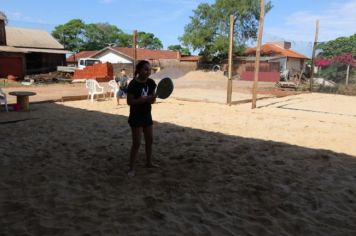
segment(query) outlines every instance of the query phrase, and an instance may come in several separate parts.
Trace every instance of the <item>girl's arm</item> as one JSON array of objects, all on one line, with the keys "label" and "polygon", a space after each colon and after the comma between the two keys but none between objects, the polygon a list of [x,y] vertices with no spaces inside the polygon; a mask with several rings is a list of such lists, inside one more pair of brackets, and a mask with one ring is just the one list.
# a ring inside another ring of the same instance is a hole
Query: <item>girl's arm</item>
[{"label": "girl's arm", "polygon": [[155,92],[152,96],[152,99],[151,104],[155,103],[157,96]]},{"label": "girl's arm", "polygon": [[136,105],[146,103],[151,103],[151,104],[155,102],[155,98],[157,97],[151,95],[149,96],[142,96],[136,99],[135,99],[133,95],[129,93],[128,95],[127,93],[127,104],[130,105]]}]

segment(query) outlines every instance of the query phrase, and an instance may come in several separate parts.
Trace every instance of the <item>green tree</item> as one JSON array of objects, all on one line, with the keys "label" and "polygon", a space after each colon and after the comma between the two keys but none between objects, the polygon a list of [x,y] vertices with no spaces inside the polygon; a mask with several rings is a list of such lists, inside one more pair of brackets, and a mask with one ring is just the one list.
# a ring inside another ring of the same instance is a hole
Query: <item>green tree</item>
[{"label": "green tree", "polygon": [[183,55],[191,55],[190,50],[189,52],[189,48],[183,47],[180,45],[172,45],[168,46],[168,48],[169,50],[178,51]]},{"label": "green tree", "polygon": [[119,35],[124,33],[119,29],[115,26],[107,23],[95,23],[93,24],[89,24],[85,26],[85,44],[83,45],[83,49],[86,50],[98,50],[102,49],[110,44],[113,44],[118,45],[119,41]]},{"label": "green tree", "polygon": [[323,51],[318,55],[320,56],[327,57],[331,57],[345,53],[351,53],[356,56],[356,34],[353,35],[349,37],[340,37],[330,41],[320,43],[317,47]]},{"label": "green tree", "polygon": [[119,34],[117,40],[116,46],[119,47],[132,47],[133,43],[133,36],[132,34],[128,34],[123,32]]},{"label": "green tree", "polygon": [[[235,45],[245,44],[247,40],[256,38],[260,11],[260,0],[217,0],[214,4],[201,3],[193,12],[194,14],[191,18],[191,22],[185,26],[185,32],[179,39],[183,44],[183,45],[192,47],[194,51],[199,50],[201,55],[208,59],[218,58],[222,58],[227,56],[229,45],[229,19],[230,15],[234,15],[234,33]],[[273,7],[269,0],[266,5],[266,13]],[[239,49],[237,46],[235,52],[239,53]]]},{"label": "green tree", "polygon": [[83,49],[84,41],[85,24],[82,20],[78,19],[73,19],[71,20],[65,24],[56,26],[54,30],[53,32],[52,30],[52,36],[58,40],[64,47],[66,49],[73,51],[79,51]]},{"label": "green tree", "polygon": [[156,37],[155,37],[153,33],[139,32],[137,32],[137,45],[139,48],[158,49],[162,49],[163,47],[162,42]]},{"label": "green tree", "polygon": [[[52,32],[52,36],[56,38],[66,49],[76,52],[83,50],[99,50],[111,44],[112,44],[118,47],[132,47],[133,43],[133,35],[125,33],[120,29],[113,25],[106,23],[101,23],[85,24],[81,19],[73,19],[62,25],[56,26]],[[138,32],[137,35],[137,46],[143,48],[158,49],[162,49],[163,47],[161,40],[156,37],[152,33]]]},{"label": "green tree", "polygon": [[[101,23],[85,24],[81,19],[73,19],[64,24],[56,26],[51,35],[56,38],[66,49],[76,52],[83,50],[99,50],[111,44],[112,44],[118,47],[132,47],[133,43],[133,35],[125,33],[120,29],[113,25],[106,23]],[[162,42],[151,33],[142,32],[138,32],[137,37],[137,45],[142,48],[159,49],[163,48]]]}]

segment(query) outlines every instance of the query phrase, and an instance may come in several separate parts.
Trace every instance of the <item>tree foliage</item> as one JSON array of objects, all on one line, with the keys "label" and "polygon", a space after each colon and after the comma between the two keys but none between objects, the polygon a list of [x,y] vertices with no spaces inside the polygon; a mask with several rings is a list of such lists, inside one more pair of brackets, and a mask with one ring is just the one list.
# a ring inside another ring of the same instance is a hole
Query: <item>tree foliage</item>
[{"label": "tree foliage", "polygon": [[118,39],[116,43],[116,46],[119,47],[132,47],[133,43],[133,35],[125,33],[120,33],[117,38]]},{"label": "tree foliage", "polygon": [[[315,60],[315,65],[319,67],[320,67],[320,69],[318,73],[318,75],[326,79],[331,80],[337,83],[340,83],[345,81],[347,68],[349,67],[349,71],[352,78],[355,74],[355,70],[353,68],[356,64],[354,57],[352,53],[343,53],[339,55],[336,55],[331,58],[320,57]],[[351,78],[350,83],[354,83],[355,79]]]},{"label": "tree foliage", "polygon": [[[185,33],[179,38],[183,45],[191,47],[194,50],[199,50],[201,55],[211,59],[215,57],[226,57],[229,46],[229,33],[230,15],[234,15],[234,44],[237,45],[245,44],[247,40],[256,38],[258,27],[258,23],[260,12],[260,0],[216,0],[215,4],[210,5],[206,3],[200,4],[193,12],[194,14],[191,18],[191,22],[185,26]],[[273,7],[269,0],[266,5],[266,13]]]},{"label": "tree foliage", "polygon": [[191,55],[190,50],[189,52],[189,48],[185,47],[182,47],[182,46],[178,44],[179,45],[172,45],[168,46],[168,48],[169,50],[178,51],[183,55]]},{"label": "tree foliage", "polygon": [[351,53],[356,56],[356,34],[353,35],[349,37],[340,37],[330,41],[319,43],[318,48],[322,50],[319,54],[320,55],[324,57],[331,57],[345,53]]},{"label": "tree foliage", "polygon": [[139,32],[137,34],[137,45],[139,48],[158,49],[162,49],[163,47],[162,42],[156,37],[155,37],[153,33]]},{"label": "tree foliage", "polygon": [[85,40],[84,42],[85,23],[82,20],[78,19],[73,19],[63,25],[59,25],[55,27],[54,31],[52,32],[52,36],[56,38],[64,47],[66,49],[76,52],[82,50],[84,47]]},{"label": "tree foliage", "polygon": [[84,31],[85,38],[85,42],[86,42],[83,46],[85,50],[98,50],[108,46],[108,45],[113,44],[117,45],[118,41],[118,35],[122,34],[123,32],[115,26],[114,25],[110,25],[107,23],[95,23],[93,24],[89,24],[85,26],[85,33]]},{"label": "tree foliage", "polygon": [[318,75],[323,78],[333,81],[337,83],[341,83],[345,80],[346,76],[346,68],[347,66],[342,64],[336,63],[332,63],[331,65],[320,70]]},{"label": "tree foliage", "polygon": [[[85,24],[81,19],[73,19],[64,24],[56,26],[51,35],[56,38],[65,48],[74,52],[85,50],[99,50],[110,45],[114,45],[120,47],[132,47],[133,43],[133,35],[124,32],[116,26],[105,23],[99,23]],[[152,33],[138,32],[137,35],[137,45],[142,48],[159,49],[163,48],[162,42]]]}]

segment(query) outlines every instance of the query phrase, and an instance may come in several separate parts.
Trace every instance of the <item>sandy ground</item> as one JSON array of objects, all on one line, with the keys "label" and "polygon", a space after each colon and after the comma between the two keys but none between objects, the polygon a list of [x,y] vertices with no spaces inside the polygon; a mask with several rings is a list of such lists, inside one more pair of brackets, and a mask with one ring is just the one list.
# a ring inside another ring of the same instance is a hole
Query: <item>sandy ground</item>
[{"label": "sandy ground", "polygon": [[[225,76],[223,76],[222,72],[211,72],[193,71],[185,74],[178,79],[174,79],[175,90],[174,97],[180,99],[209,102],[222,103],[226,103],[227,92],[227,81]],[[29,98],[30,102],[56,101],[60,101],[69,97],[85,97],[87,94],[87,90],[84,83],[74,83],[72,84],[63,84],[39,85],[4,88],[3,89],[7,94],[12,91],[29,91],[34,92],[37,94]],[[252,98],[251,94],[252,82],[249,81],[233,80],[233,89],[232,102],[242,102]],[[268,97],[289,95],[295,93],[290,91],[281,91],[276,89],[274,83],[260,82],[258,87],[260,98]],[[8,94],[8,102],[12,104],[16,103],[16,97]],[[104,92],[111,92],[108,83],[100,83],[100,85],[104,87]],[[174,70],[171,75],[172,78],[178,73]],[[209,89],[210,93],[206,96],[204,91]],[[158,83],[161,77],[157,76],[156,82]],[[169,72],[161,76],[170,76]]]},{"label": "sandy ground", "polygon": [[117,106],[115,101],[109,99],[92,102],[84,100],[67,102],[31,104],[31,112],[0,112],[0,235],[215,235],[356,235],[356,146],[354,142],[356,135],[356,97],[321,94],[303,94],[279,98],[273,97],[258,100],[256,109],[252,110],[250,102],[229,106],[223,104],[223,92],[202,86],[189,89],[181,86],[167,100],[160,100],[153,105],[154,129],[154,162],[160,165],[159,169],[144,169],[144,148],[142,143],[136,177],[127,177],[129,152],[131,143],[130,131],[127,121],[129,109],[127,105]]},{"label": "sandy ground", "polygon": [[342,96],[318,94],[305,94],[280,98],[272,98],[258,101],[258,109],[250,110],[250,103],[231,106],[216,103],[192,102],[173,99],[161,100],[153,106],[154,126],[154,158],[161,168],[153,170],[144,168],[144,150],[142,146],[136,175],[133,179],[127,176],[129,151],[131,141],[129,128],[127,124],[128,105],[116,106],[114,100],[92,102],[86,101],[36,104],[31,106],[31,112],[0,113],[1,134],[0,183],[0,235],[356,235],[356,186],[356,147],[353,143],[356,136],[356,98]]}]

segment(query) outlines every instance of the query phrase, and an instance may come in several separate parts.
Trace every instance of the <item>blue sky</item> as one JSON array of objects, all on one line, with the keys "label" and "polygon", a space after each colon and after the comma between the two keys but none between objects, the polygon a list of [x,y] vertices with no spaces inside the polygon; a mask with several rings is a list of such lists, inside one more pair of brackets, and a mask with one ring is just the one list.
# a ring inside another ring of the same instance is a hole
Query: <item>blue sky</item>
[{"label": "blue sky", "polygon": [[[94,0],[63,0],[59,1],[43,0],[0,0],[0,9],[9,17],[9,26],[43,29],[51,32],[56,25],[63,24],[74,18],[82,19],[86,23],[106,22],[116,26],[129,34],[134,30],[143,31],[152,33],[161,40],[165,48],[173,44],[179,44],[178,37],[184,33],[184,26],[189,22],[195,8],[202,2],[212,4],[216,0]],[[348,36],[356,33],[356,0],[272,0],[273,8],[265,17],[263,41],[287,40],[292,42],[292,47],[300,52],[310,55],[314,36],[316,19],[320,19],[320,26],[319,41],[326,41],[342,36]]]}]

